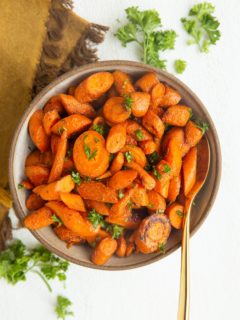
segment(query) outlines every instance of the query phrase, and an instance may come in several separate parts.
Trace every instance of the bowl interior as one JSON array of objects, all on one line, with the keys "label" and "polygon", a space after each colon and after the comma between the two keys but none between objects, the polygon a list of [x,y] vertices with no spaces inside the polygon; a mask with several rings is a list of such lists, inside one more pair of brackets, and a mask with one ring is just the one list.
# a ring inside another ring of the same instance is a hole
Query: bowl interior
[{"label": "bowl interior", "polygon": [[[149,71],[157,72],[159,79],[177,90],[183,98],[181,102],[191,107],[196,115],[210,124],[210,129],[207,133],[207,137],[209,141],[211,154],[211,162],[208,177],[204,186],[196,199],[192,214],[191,227],[191,233],[194,233],[202,223],[213,203],[216,195],[219,183],[221,171],[221,161],[220,148],[216,131],[211,118],[204,106],[191,90],[180,81],[173,76],[167,73],[139,63],[124,61],[107,61],[93,64],[82,67],[68,73],[57,79],[43,90],[32,102],[23,116],[16,130],[12,145],[9,163],[10,186],[14,199],[14,205],[18,216],[22,219],[27,213],[25,202],[27,195],[26,190],[20,190],[16,187],[24,177],[24,167],[25,159],[27,155],[33,147],[31,140],[28,134],[28,122],[30,117],[35,110],[43,107],[46,102],[53,96],[59,93],[66,92],[68,87],[77,84],[88,75],[100,71],[112,71],[117,69],[128,73],[136,78]],[[127,258],[123,258],[113,257],[105,266],[97,267],[90,262],[91,249],[84,246],[74,246],[67,249],[65,243],[60,240],[49,227],[36,231],[32,232],[37,239],[50,250],[66,259],[78,264],[89,267],[110,270],[120,270],[134,268],[148,264],[165,257],[179,247],[181,242],[181,232],[174,230],[167,244],[165,256],[157,253],[147,255],[139,254],[134,254]]]}]

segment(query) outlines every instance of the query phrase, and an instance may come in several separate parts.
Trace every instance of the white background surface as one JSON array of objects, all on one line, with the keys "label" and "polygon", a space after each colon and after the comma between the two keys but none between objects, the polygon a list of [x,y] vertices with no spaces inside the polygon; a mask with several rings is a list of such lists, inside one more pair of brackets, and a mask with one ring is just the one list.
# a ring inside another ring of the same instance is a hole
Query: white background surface
[{"label": "white background surface", "polygon": [[[240,26],[240,2],[236,0],[220,0],[213,2],[217,5],[216,14],[221,22],[222,39],[208,55],[200,54],[195,47],[186,47],[185,42],[187,37],[181,27],[179,19],[185,15],[194,1],[162,0],[90,0],[86,1],[75,1],[75,11],[82,16],[94,22],[112,26],[112,30],[108,34],[105,41],[99,48],[100,59],[121,59],[138,60],[137,50],[131,45],[126,49],[121,46],[111,33],[117,28],[116,18],[124,18],[124,8],[137,4],[142,8],[155,8],[159,10],[165,27],[175,29],[179,35],[175,50],[167,54],[170,64],[177,58],[187,59],[188,68],[180,78],[194,90],[207,107],[215,122],[221,142],[223,161],[223,172],[220,190],[214,206],[208,218],[200,230],[191,241],[191,320],[240,319],[239,301],[240,295],[240,257],[239,253],[240,241],[239,181],[240,147],[239,143],[240,133],[240,60],[239,56],[240,42],[239,30]],[[34,275],[30,275],[27,282],[13,287],[2,281],[0,283],[0,320],[56,319],[53,311],[56,295],[63,294],[69,297],[74,303],[75,319],[88,320],[121,320],[125,319],[152,320],[158,319],[169,320],[176,319],[178,300],[180,257],[180,250],[166,259],[149,266],[131,271],[111,272],[92,270],[72,265],[69,271],[66,291],[59,283],[53,283],[54,293],[50,294],[41,281]],[[36,243],[28,231],[21,231],[15,234],[27,243]]]}]

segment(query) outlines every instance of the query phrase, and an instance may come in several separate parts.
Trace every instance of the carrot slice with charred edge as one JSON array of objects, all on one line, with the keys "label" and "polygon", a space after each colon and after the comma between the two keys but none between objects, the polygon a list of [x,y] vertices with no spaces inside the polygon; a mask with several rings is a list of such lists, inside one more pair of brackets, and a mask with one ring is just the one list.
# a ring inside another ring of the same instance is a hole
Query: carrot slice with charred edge
[{"label": "carrot slice with charred edge", "polygon": [[120,150],[124,153],[125,157],[129,163],[130,162],[133,161],[140,165],[141,167],[145,167],[147,160],[145,155],[141,148],[140,148],[136,146],[128,145],[126,145]]},{"label": "carrot slice with charred edge", "polygon": [[82,243],[85,241],[80,236],[76,234],[72,231],[65,227],[66,226],[60,225],[62,226],[58,226],[53,229],[55,233],[61,240],[66,242],[68,248],[72,246],[73,245]]},{"label": "carrot slice with charred edge", "polygon": [[110,178],[108,182],[108,186],[114,190],[118,190],[126,188],[130,186],[137,176],[138,173],[134,170],[124,170],[116,173]]},{"label": "carrot slice with charred edge", "polygon": [[24,226],[31,230],[36,230],[50,225],[54,223],[54,222],[52,219],[53,212],[48,207],[44,206],[43,207],[37,210],[32,212],[24,218]]},{"label": "carrot slice with charred edge", "polygon": [[189,192],[190,192],[196,181],[197,163],[197,149],[198,148],[194,147],[190,149],[190,150],[187,154],[183,159],[182,169],[183,177],[183,187],[185,196],[187,196]]},{"label": "carrot slice with charred edge", "polygon": [[167,86],[165,88],[165,93],[159,105],[159,106],[166,107],[176,105],[180,102],[181,98],[180,94],[175,90],[174,89]]},{"label": "carrot slice with charred edge", "polygon": [[85,212],[86,210],[83,199],[82,199],[80,195],[70,193],[66,193],[62,192],[64,193],[60,193],[60,198],[63,203],[68,207],[71,209],[77,210],[78,211]]},{"label": "carrot slice with charred edge", "polygon": [[143,253],[149,253],[156,252],[158,249],[160,244],[166,243],[171,231],[171,225],[168,218],[165,214],[154,214],[144,219],[143,219],[136,233],[135,243],[139,251]]},{"label": "carrot slice with charred edge", "polygon": [[59,96],[62,103],[68,115],[76,114],[80,114],[90,118],[94,118],[96,114],[96,112],[92,106],[90,104],[86,103],[80,103],[77,99],[70,95],[64,94],[60,94]]},{"label": "carrot slice with charred edge", "polygon": [[143,151],[146,155],[152,154],[154,152],[158,150],[158,147],[156,143],[152,140],[147,140],[149,141],[143,141],[139,143],[140,146]]},{"label": "carrot slice with charred edge", "polygon": [[132,99],[132,103],[131,107],[132,113],[135,117],[143,117],[147,112],[150,105],[150,96],[148,93],[142,92],[134,92],[130,94],[130,96]]},{"label": "carrot slice with charred edge", "polygon": [[119,124],[117,124],[112,127],[109,132],[106,141],[106,149],[111,153],[116,153],[120,151],[124,146],[126,142],[126,126]]},{"label": "carrot slice with charred edge", "polygon": [[124,257],[125,255],[127,246],[125,238],[122,235],[117,241],[117,246],[116,255],[119,257]]},{"label": "carrot slice with charred edge", "polygon": [[66,130],[67,132],[68,137],[76,133],[79,133],[85,130],[90,126],[91,122],[92,121],[88,118],[82,115],[78,114],[74,114],[72,115],[71,115],[62,119],[55,124],[52,128],[52,133],[60,135],[64,131],[62,130]]},{"label": "carrot slice with charred edge", "polygon": [[113,174],[121,170],[124,164],[124,156],[122,152],[119,152],[115,157],[112,162],[110,169],[111,173]]},{"label": "carrot slice with charred edge", "polygon": [[201,139],[203,135],[203,133],[201,129],[197,127],[197,126],[193,121],[189,121],[185,127],[184,131],[185,133],[185,139],[186,143],[191,147],[194,147]]},{"label": "carrot slice with charred edge", "polygon": [[160,194],[153,190],[149,191],[148,192],[148,201],[149,199],[148,210],[151,214],[152,213],[157,211],[157,213],[164,213],[164,212],[166,208],[166,202],[165,200]]},{"label": "carrot slice with charred edge", "polygon": [[127,123],[127,127],[126,125],[127,130],[127,134],[131,135],[135,140],[139,141],[143,141],[152,140],[152,137],[150,133],[138,123],[136,121],[132,120],[128,120]]},{"label": "carrot slice with charred edge", "polygon": [[50,140],[43,127],[43,122],[42,124],[44,114],[42,110],[36,110],[32,115],[30,118],[28,126],[29,128],[29,133],[32,140],[35,145],[41,152],[45,152],[49,150],[50,144]]},{"label": "carrot slice with charred edge", "polygon": [[155,85],[159,83],[158,77],[156,73],[150,72],[148,73],[147,73],[140,78],[139,78],[135,84],[136,89],[137,88],[139,88],[143,91],[149,93]]},{"label": "carrot slice with charred edge", "polygon": [[83,216],[77,211],[69,208],[59,201],[51,201],[47,203],[46,202],[46,206],[52,210],[61,220],[66,227],[84,239],[86,239],[86,237],[90,237],[96,235],[99,230],[99,226],[95,228],[93,226],[87,219],[83,218]]},{"label": "carrot slice with charred edge", "polygon": [[174,202],[179,194],[181,186],[181,175],[178,176],[174,177],[173,177],[170,182],[168,192],[168,197],[167,197],[170,202]]},{"label": "carrot slice with charred edge", "polygon": [[113,72],[114,82],[115,88],[118,94],[122,95],[120,96],[128,95],[136,90],[134,88],[133,86],[129,75],[121,71],[118,70]]},{"label": "carrot slice with charred edge", "polygon": [[127,163],[126,161],[125,166],[134,170],[138,172],[140,178],[141,178],[143,185],[147,190],[151,190],[155,188],[156,183],[154,178],[150,175],[138,164],[134,162]]},{"label": "carrot slice with charred edge", "polygon": [[159,107],[160,104],[162,99],[163,99],[165,92],[165,86],[161,83],[157,83],[153,88],[151,92],[151,101],[153,108]]},{"label": "carrot slice with charred edge", "polygon": [[31,165],[33,166],[29,166],[25,167],[25,173],[27,177],[32,183],[35,187],[36,186],[46,183],[48,181],[49,173],[49,169],[50,168],[39,165]]},{"label": "carrot slice with charred edge", "polygon": [[[170,172],[172,176],[178,176],[181,170],[182,162],[181,146],[179,144],[176,140],[170,140],[168,145],[167,148],[166,154],[164,158],[164,159],[170,166],[171,171]],[[164,172],[167,171],[165,166],[163,169]]]},{"label": "carrot slice with charred edge", "polygon": [[114,81],[113,75],[111,73],[107,72],[99,72],[93,74],[84,80],[79,84],[75,90],[74,94],[76,99],[80,102],[83,103],[90,102],[97,99],[110,89]]},{"label": "carrot slice with charred edge", "polygon": [[109,214],[109,208],[104,202],[100,202],[95,200],[85,200],[85,203],[88,209],[94,209],[99,213],[105,216],[108,216]]},{"label": "carrot slice with charred edge", "polygon": [[67,131],[63,130],[62,134],[57,147],[57,150],[53,163],[48,180],[48,184],[57,180],[61,177],[64,165],[65,158],[67,149]]},{"label": "carrot slice with charred edge", "polygon": [[40,208],[44,206],[45,202],[40,196],[32,192],[27,198],[25,204],[27,209],[31,211],[40,209]]},{"label": "carrot slice with charred edge", "polygon": [[84,176],[88,176],[94,178],[100,176],[106,172],[108,168],[109,164],[109,152],[105,148],[105,141],[102,135],[101,136],[98,132],[89,130],[80,135],[75,141],[73,149],[73,158],[75,166],[80,174]]},{"label": "carrot slice with charred edge", "polygon": [[106,120],[111,123],[114,124],[120,123],[123,122],[129,118],[131,114],[131,111],[126,109],[124,105],[124,98],[120,97],[112,97],[107,100],[103,107],[103,114]]},{"label": "carrot slice with charred edge", "polygon": [[184,127],[187,123],[191,115],[191,108],[188,107],[183,105],[177,105],[167,108],[167,109],[163,115],[162,118],[163,122],[164,122],[170,125],[175,126]]},{"label": "carrot slice with charred edge", "polygon": [[51,151],[49,151],[42,153],[38,150],[34,150],[28,155],[25,162],[25,166],[38,165],[40,165],[44,166],[51,167],[53,162],[53,156]]},{"label": "carrot slice with charred edge", "polygon": [[22,186],[27,190],[32,190],[34,187],[32,183],[27,179],[26,179],[21,182],[21,186]]},{"label": "carrot slice with charred edge", "polygon": [[91,259],[94,264],[99,265],[104,265],[112,256],[115,252],[117,248],[117,242],[115,239],[108,237],[109,238],[104,238],[104,239],[100,241],[93,252]]},{"label": "carrot slice with charred edge", "polygon": [[117,198],[116,192],[102,183],[100,182],[91,181],[89,182],[82,182],[77,188],[78,193],[80,194],[83,199],[92,200],[103,202],[112,203],[117,203],[118,199]]},{"label": "carrot slice with charred edge", "polygon": [[169,218],[171,225],[176,229],[181,229],[182,225],[183,218],[184,214],[184,206],[178,203],[172,203],[168,208],[167,206],[166,213]]},{"label": "carrot slice with charred edge", "polygon": [[125,253],[126,257],[128,257],[134,252],[135,248],[135,244],[133,243],[128,243],[127,246],[126,251],[126,255]]},{"label": "carrot slice with charred edge", "polygon": [[59,114],[65,113],[63,112],[65,111],[63,106],[60,100],[59,95],[52,97],[44,107],[43,109],[44,113],[52,110],[56,110]]},{"label": "carrot slice with charred edge", "polygon": [[37,193],[42,199],[47,200],[60,200],[60,193],[63,192],[71,192],[74,188],[75,185],[70,175],[67,175],[59,180],[51,183],[47,185],[41,185],[33,189],[33,192]]},{"label": "carrot slice with charred edge", "polygon": [[153,112],[150,110],[148,110],[148,111],[144,117],[143,118],[142,123],[145,128],[150,132],[160,139],[161,139],[164,133],[165,128],[164,124],[160,118]]},{"label": "carrot slice with charred edge", "polygon": [[139,207],[144,206],[148,206],[149,203],[148,196],[147,192],[145,188],[140,186],[136,186],[134,189],[131,199],[132,199],[133,203]]}]

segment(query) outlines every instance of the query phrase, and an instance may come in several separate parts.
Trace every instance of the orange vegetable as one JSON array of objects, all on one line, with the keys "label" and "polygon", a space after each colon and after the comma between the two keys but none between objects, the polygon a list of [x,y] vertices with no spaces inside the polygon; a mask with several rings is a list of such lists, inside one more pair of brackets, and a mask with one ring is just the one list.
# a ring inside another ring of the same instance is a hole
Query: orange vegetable
[{"label": "orange vegetable", "polygon": [[119,257],[124,257],[125,255],[127,246],[125,238],[122,235],[117,241],[117,246],[116,255]]},{"label": "orange vegetable", "polygon": [[159,193],[162,197],[166,199],[168,196],[170,182],[170,178],[166,177],[165,179],[163,178],[167,175],[166,174],[161,176],[163,177],[159,180],[156,179],[156,184],[154,190]]},{"label": "orange vegetable", "polygon": [[131,100],[132,98],[132,103],[131,107],[132,113],[135,117],[143,117],[147,112],[150,105],[150,96],[148,93],[142,92],[134,92],[130,94]]},{"label": "orange vegetable", "polygon": [[102,135],[101,136],[98,132],[89,130],[80,135],[76,140],[74,144],[73,151],[73,158],[75,166],[80,174],[84,176],[97,177],[101,175],[106,172],[109,165],[109,153],[105,147],[105,141]]},{"label": "orange vegetable", "polygon": [[117,124],[112,127],[109,132],[106,141],[106,149],[111,153],[116,153],[120,151],[124,146],[126,142],[126,126],[120,125],[122,124]]},{"label": "orange vegetable", "polygon": [[75,91],[76,87],[77,86],[73,86],[69,87],[69,88],[67,92],[68,94],[74,96]]},{"label": "orange vegetable", "polygon": [[96,112],[92,106],[90,104],[86,103],[80,103],[77,99],[70,95],[64,94],[59,94],[60,100],[64,107],[68,115],[76,114],[80,114],[90,118],[94,118],[96,114]]},{"label": "orange vegetable", "polygon": [[[179,144],[176,140],[170,140],[168,145],[167,148],[167,150],[164,159],[170,166],[171,170],[171,175],[176,176],[178,176],[181,170],[182,162],[181,146]],[[168,171],[166,169],[162,171]]]},{"label": "orange vegetable", "polygon": [[138,123],[136,121],[132,120],[128,120],[127,123],[127,134],[131,135],[135,140],[139,141],[143,141],[152,140],[152,138],[151,134]]},{"label": "orange vegetable", "polygon": [[115,157],[112,162],[110,169],[111,173],[113,174],[121,170],[123,166],[124,162],[124,156],[122,152],[119,152]]},{"label": "orange vegetable", "polygon": [[175,202],[176,203],[173,203],[169,206],[167,207],[166,212],[166,213],[169,218],[171,225],[176,229],[181,229],[182,225],[183,218],[184,214],[184,208],[182,205]]},{"label": "orange vegetable", "polygon": [[139,176],[142,181],[143,186],[148,190],[153,190],[156,184],[156,183],[153,177],[144,170],[139,164],[134,162],[129,162],[131,163],[125,163],[126,167],[130,168],[138,172]]},{"label": "orange vegetable", "polygon": [[154,152],[158,150],[158,147],[156,143],[152,140],[147,140],[149,141],[143,141],[139,143],[141,144],[139,144],[141,148],[146,155],[152,154]]},{"label": "orange vegetable", "polygon": [[50,183],[59,179],[61,176],[63,170],[64,164],[67,148],[67,131],[64,130],[62,133],[61,137],[58,144],[56,154],[53,163],[48,180],[48,183]]},{"label": "orange vegetable", "polygon": [[108,182],[108,186],[114,190],[118,190],[126,188],[130,186],[132,186],[131,185],[137,176],[137,172],[133,170],[124,170],[116,173],[110,178]]},{"label": "orange vegetable", "polygon": [[136,233],[135,243],[139,251],[143,253],[149,253],[156,252],[161,244],[165,244],[170,234],[171,226],[169,220],[165,214],[153,214],[146,218],[143,219]]},{"label": "orange vegetable", "polygon": [[117,203],[118,200],[115,191],[101,183],[102,182],[89,181],[91,182],[82,182],[77,188],[77,190],[83,199],[93,200],[102,202],[113,203]]},{"label": "orange vegetable", "polygon": [[155,113],[150,110],[148,110],[148,111],[144,117],[143,118],[142,123],[145,128],[150,132],[160,139],[161,139],[164,133],[165,127],[162,121]]},{"label": "orange vegetable", "polygon": [[138,186],[134,188],[133,195],[132,193],[131,199],[134,204],[139,207],[144,206],[148,206],[149,203],[148,196],[147,192],[145,188],[139,185]]},{"label": "orange vegetable", "polygon": [[178,104],[180,102],[181,98],[180,94],[175,90],[174,89],[167,86],[165,88],[165,93],[161,100],[160,104],[159,105],[163,107],[173,106]]},{"label": "orange vegetable", "polygon": [[203,135],[203,134],[202,130],[198,127],[197,126],[193,121],[189,121],[185,127],[184,131],[185,133],[185,138],[186,142],[190,147],[194,147],[201,139]]},{"label": "orange vegetable", "polygon": [[167,109],[163,115],[162,118],[163,122],[173,126],[178,126],[182,127],[186,125],[191,115],[191,108],[188,107],[183,105],[175,105],[177,106],[172,106],[168,108]]},{"label": "orange vegetable", "polygon": [[54,109],[47,112],[45,112],[43,118],[42,123],[45,131],[48,136],[52,135],[51,134],[51,130],[52,126],[60,120],[60,117],[58,112]]},{"label": "orange vegetable", "polygon": [[53,224],[52,215],[53,215],[52,210],[45,206],[43,206],[43,207],[37,210],[32,212],[24,218],[24,222],[23,222],[25,227],[31,230],[36,230],[50,225]]},{"label": "orange vegetable", "polygon": [[45,200],[60,200],[60,193],[63,192],[71,192],[74,188],[75,185],[70,175],[67,175],[59,180],[51,183],[47,185],[42,185],[38,186],[32,190],[37,194],[40,195],[41,198]]},{"label": "orange vegetable", "polygon": [[166,152],[167,148],[168,145],[170,140],[174,140],[179,144],[177,145],[182,146],[184,142],[184,132],[183,128],[173,127],[175,128],[171,128],[164,136],[162,142],[162,149],[164,153]]},{"label": "orange vegetable", "polygon": [[127,110],[127,109],[124,104],[124,98],[120,97],[112,97],[107,100],[103,107],[103,114],[106,120],[114,124],[115,124],[123,122],[129,118],[131,113],[131,110]]},{"label": "orange vegetable", "polygon": [[128,163],[129,162],[133,161],[135,162],[141,166],[141,167],[145,167],[145,166],[147,162],[146,157],[144,153],[141,148],[140,148],[136,146],[129,145],[125,145],[122,149],[121,151],[123,152]]},{"label": "orange vegetable", "polygon": [[133,243],[128,243],[127,246],[125,255],[127,256],[125,257],[128,257],[134,252],[135,248],[135,244]]},{"label": "orange vegetable", "polygon": [[72,246],[73,245],[83,243],[84,241],[81,237],[70,230],[63,225],[62,225],[54,228],[54,231],[56,234],[61,240],[66,242],[68,248]]},{"label": "orange vegetable", "polygon": [[22,181],[21,184],[26,190],[32,190],[34,187],[32,183],[27,179],[26,179]]},{"label": "orange vegetable", "polygon": [[25,204],[27,209],[31,211],[40,209],[40,208],[44,206],[45,202],[40,196],[32,192],[27,198]]},{"label": "orange vegetable", "polygon": [[59,142],[60,140],[60,136],[55,134],[52,134],[51,137],[51,150],[53,155],[55,155],[57,151]]},{"label": "orange vegetable", "polygon": [[99,265],[104,265],[112,256],[116,250],[117,248],[117,242],[115,239],[108,237],[109,238],[104,238],[104,239],[100,241],[93,252],[91,259],[94,264]]},{"label": "orange vegetable", "polygon": [[108,72],[99,72],[91,75],[84,80],[79,84],[75,90],[74,94],[76,99],[80,102],[83,103],[90,102],[97,99],[110,89],[114,81],[114,79],[112,74]]},{"label": "orange vegetable", "polygon": [[190,149],[190,150],[187,154],[183,159],[183,163],[182,165],[183,171],[182,169],[183,177],[183,187],[185,196],[187,196],[189,192],[190,192],[196,181],[197,163],[197,151],[196,147],[194,147]]},{"label": "orange vegetable", "polygon": [[145,74],[140,78],[139,78],[135,84],[136,87],[141,89],[142,91],[150,93],[150,92],[155,85],[159,83],[158,77],[156,73],[150,72]]},{"label": "orange vegetable", "polygon": [[96,180],[103,180],[108,178],[112,176],[112,175],[111,171],[106,171],[105,173],[97,177]]},{"label": "orange vegetable", "polygon": [[46,202],[46,206],[52,210],[61,220],[66,227],[77,235],[78,235],[84,239],[93,236],[98,233],[99,227],[95,228],[93,226],[87,219],[83,218],[83,216],[78,211],[71,209],[66,206],[61,202],[57,201],[51,201],[47,203]]},{"label": "orange vegetable", "polygon": [[46,167],[51,167],[53,162],[53,157],[51,151],[49,151],[42,153],[38,150],[34,150],[28,155],[25,162],[25,166],[37,165],[48,166]]},{"label": "orange vegetable", "polygon": [[165,86],[161,83],[157,83],[153,88],[151,92],[151,102],[154,108],[155,107],[159,107],[160,104],[165,94]]},{"label": "orange vegetable", "polygon": [[50,111],[55,110],[60,114],[64,113],[64,111],[65,111],[63,106],[60,100],[60,99],[59,95],[52,97],[44,107],[43,111],[45,112],[43,113]]},{"label": "orange vegetable", "polygon": [[66,130],[67,132],[68,137],[69,137],[76,133],[79,133],[85,130],[90,126],[91,122],[91,120],[84,116],[79,114],[74,114],[72,115],[71,115],[62,119],[55,124],[52,128],[52,133],[60,135],[64,131],[62,130]]},{"label": "orange vegetable", "polygon": [[29,133],[32,140],[36,147],[42,152],[49,150],[50,145],[50,141],[48,136],[44,130],[42,121],[43,121],[44,114],[42,110],[36,110],[32,115],[29,121],[28,128],[29,126]]},{"label": "orange vegetable", "polygon": [[118,93],[122,96],[126,94],[128,95],[133,92],[135,91],[130,78],[129,75],[121,71],[117,71],[119,70],[113,72],[114,82],[115,88],[117,92]]},{"label": "orange vegetable", "polygon": [[45,183],[48,181],[49,173],[49,169],[50,168],[39,165],[31,165],[33,166],[29,166],[25,167],[25,174],[30,181],[31,181],[34,186],[37,186]]},{"label": "orange vegetable", "polygon": [[85,200],[86,205],[88,209],[94,209],[99,213],[102,215],[107,216],[109,215],[109,208],[104,202],[100,202],[95,200]]},{"label": "orange vegetable", "polygon": [[165,200],[160,194],[153,190],[149,191],[148,192],[148,198],[149,202],[148,205],[148,209],[150,212],[154,212],[157,211],[157,213],[163,213],[165,211],[166,207],[166,202]]},{"label": "orange vegetable", "polygon": [[67,193],[64,192],[60,193],[60,198],[61,200],[68,208],[83,212],[87,211],[86,210],[83,199],[82,199],[80,195],[75,194],[71,193]]},{"label": "orange vegetable", "polygon": [[181,176],[179,175],[180,176],[173,177],[170,182],[168,192],[168,199],[170,202],[174,202],[179,194],[181,186]]}]

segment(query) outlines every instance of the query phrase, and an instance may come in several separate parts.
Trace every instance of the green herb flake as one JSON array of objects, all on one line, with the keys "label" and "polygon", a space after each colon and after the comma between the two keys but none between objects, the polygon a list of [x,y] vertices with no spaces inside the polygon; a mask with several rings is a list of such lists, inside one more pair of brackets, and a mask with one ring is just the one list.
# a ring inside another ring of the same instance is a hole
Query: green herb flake
[{"label": "green herb flake", "polygon": [[100,140],[96,137],[94,137],[95,144],[96,142],[97,144]]},{"label": "green herb flake", "polygon": [[97,154],[97,150],[91,150],[91,149],[87,143],[86,144],[87,135],[85,135],[83,140],[84,142],[84,147],[83,145],[84,152],[88,160],[91,160],[95,158]]},{"label": "green herb flake", "polygon": [[99,124],[95,124],[92,126],[92,130],[96,131],[97,132],[102,135],[104,135],[104,125]]},{"label": "green herb flake", "polygon": [[202,119],[198,119],[194,121],[196,122],[195,123],[197,127],[201,130],[204,135],[209,128],[209,124],[208,123],[201,120]]},{"label": "green herb flake", "polygon": [[125,94],[123,97],[124,99],[123,103],[125,108],[127,111],[131,111],[133,100],[130,95]]},{"label": "green herb flake", "polygon": [[178,74],[182,74],[185,71],[187,64],[185,60],[177,59],[179,60],[175,60],[174,65],[175,70]]},{"label": "green herb flake", "polygon": [[126,151],[124,154],[127,161],[129,164],[134,158],[134,157],[131,151]]},{"label": "green herb flake", "polygon": [[121,199],[125,196],[123,191],[121,190],[119,190],[118,193],[118,198]]},{"label": "green herb flake", "polygon": [[183,213],[181,210],[177,210],[176,212],[178,216],[182,218],[184,214]]},{"label": "green herb flake", "polygon": [[102,228],[104,225],[104,219],[102,215],[98,213],[95,209],[91,209],[93,210],[89,211],[88,215],[88,219],[92,224],[94,228],[96,228],[100,225]]},{"label": "green herb flake", "polygon": [[166,173],[171,172],[171,169],[169,165],[168,164],[164,164],[163,167],[163,172]]},{"label": "green herb flake", "polygon": [[141,130],[142,129],[137,129],[135,132],[135,134],[137,141],[141,141],[143,138],[143,134]]},{"label": "green herb flake", "polygon": [[109,160],[111,162],[112,162],[115,156],[115,154],[110,153]]},{"label": "green herb flake", "polygon": [[63,132],[64,131],[67,129],[64,127],[59,127],[58,130],[59,135],[61,135]]},{"label": "green herb flake", "polygon": [[165,243],[160,243],[158,247],[161,254],[164,254],[166,249],[166,247]]},{"label": "green herb flake", "polygon": [[154,207],[153,203],[149,203],[148,206],[148,208],[153,209]]},{"label": "green herb flake", "polygon": [[69,316],[74,316],[74,312],[69,309],[72,305],[72,302],[67,298],[63,296],[59,295],[57,298],[57,302],[55,310],[56,314],[58,319],[64,320]]},{"label": "green herb flake", "polygon": [[162,176],[160,172],[154,167],[153,168],[153,175],[159,180],[160,180]]},{"label": "green herb flake", "polygon": [[113,224],[112,227],[111,234],[112,232],[112,237],[113,239],[117,239],[121,236],[123,231],[123,227],[119,226],[120,225]]},{"label": "green herb flake", "polygon": [[91,177],[87,176],[83,179],[87,182],[90,182],[91,181]]},{"label": "green herb flake", "polygon": [[55,223],[57,223],[58,226],[61,226],[63,224],[60,218],[58,218],[54,213],[51,218]]},{"label": "green herb flake", "polygon": [[156,151],[151,154],[147,156],[149,163],[154,165],[157,164],[157,163],[160,159],[159,155]]},{"label": "green herb flake", "polygon": [[24,186],[20,183],[19,182],[18,187],[19,191],[20,189],[24,189]]},{"label": "green herb flake", "polygon": [[80,185],[82,181],[82,179],[79,172],[72,171],[71,173],[71,177],[74,183],[77,183],[75,184]]}]

